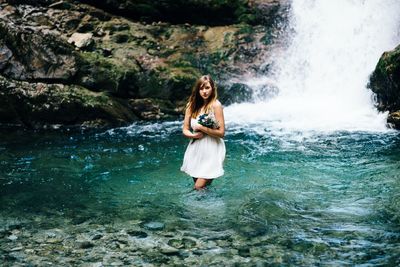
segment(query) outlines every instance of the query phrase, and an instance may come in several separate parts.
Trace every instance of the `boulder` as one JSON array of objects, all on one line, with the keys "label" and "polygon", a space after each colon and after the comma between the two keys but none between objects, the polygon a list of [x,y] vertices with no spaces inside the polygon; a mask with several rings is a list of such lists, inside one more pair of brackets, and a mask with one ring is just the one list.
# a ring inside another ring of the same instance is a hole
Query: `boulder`
[{"label": "boulder", "polygon": [[400,45],[393,50],[383,53],[374,71],[371,75],[368,87],[374,92],[376,96],[377,106],[380,111],[389,111],[388,122],[396,128],[400,129],[399,113],[400,111]]},{"label": "boulder", "polygon": [[384,52],[379,61],[375,69],[370,78],[369,86],[376,95],[378,106],[380,110],[387,110],[391,112],[398,110],[400,110],[400,45],[391,51]]},{"label": "boulder", "polygon": [[0,123],[17,123],[30,128],[41,128],[47,125],[54,125],[59,124],[69,126],[91,125],[96,127],[101,126],[120,126],[135,121],[137,118],[132,111],[127,102],[121,100],[108,95],[103,92],[92,92],[80,86],[57,84],[32,83],[10,80],[0,75],[0,89],[2,102],[5,102],[4,109],[0,109]]}]

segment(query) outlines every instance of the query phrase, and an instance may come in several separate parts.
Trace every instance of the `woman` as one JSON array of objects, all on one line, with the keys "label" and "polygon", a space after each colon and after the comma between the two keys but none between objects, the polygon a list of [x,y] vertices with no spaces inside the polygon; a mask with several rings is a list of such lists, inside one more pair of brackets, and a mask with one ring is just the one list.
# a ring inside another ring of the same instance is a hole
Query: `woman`
[{"label": "woman", "polygon": [[[199,78],[193,87],[192,92],[186,107],[185,116],[183,126],[183,135],[192,139],[187,148],[185,153],[181,170],[193,177],[194,183],[194,188],[198,190],[202,189],[212,182],[212,179],[218,178],[224,174],[223,165],[225,157],[225,145],[223,139],[225,132],[225,125],[222,105],[217,99],[217,89],[214,82],[208,74]],[[211,125],[204,126],[203,120],[205,117],[209,123],[211,121]]]}]

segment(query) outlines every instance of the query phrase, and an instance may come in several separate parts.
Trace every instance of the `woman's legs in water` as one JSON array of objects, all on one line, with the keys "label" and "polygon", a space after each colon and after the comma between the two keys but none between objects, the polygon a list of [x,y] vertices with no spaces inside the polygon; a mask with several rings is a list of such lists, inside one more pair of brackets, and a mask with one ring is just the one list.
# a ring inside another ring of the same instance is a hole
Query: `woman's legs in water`
[{"label": "woman's legs in water", "polygon": [[194,189],[199,190],[203,189],[208,185],[212,183],[212,179],[209,179],[197,178],[195,182]]}]

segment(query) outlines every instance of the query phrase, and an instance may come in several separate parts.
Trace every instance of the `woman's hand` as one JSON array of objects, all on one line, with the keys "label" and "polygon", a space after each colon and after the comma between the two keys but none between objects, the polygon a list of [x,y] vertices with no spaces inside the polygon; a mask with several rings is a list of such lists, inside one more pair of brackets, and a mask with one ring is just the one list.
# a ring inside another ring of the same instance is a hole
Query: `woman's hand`
[{"label": "woman's hand", "polygon": [[194,132],[193,134],[193,138],[196,139],[200,139],[204,137],[204,134],[202,132],[198,131],[199,132]]},{"label": "woman's hand", "polygon": [[203,130],[204,126],[203,126],[198,123],[197,123],[193,126],[193,130],[199,132],[203,132]]}]

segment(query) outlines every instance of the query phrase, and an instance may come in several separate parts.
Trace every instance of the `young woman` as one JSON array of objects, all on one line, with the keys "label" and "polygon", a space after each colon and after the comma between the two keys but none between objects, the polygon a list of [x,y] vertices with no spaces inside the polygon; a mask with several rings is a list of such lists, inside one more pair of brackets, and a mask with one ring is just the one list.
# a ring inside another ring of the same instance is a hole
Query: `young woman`
[{"label": "young woman", "polygon": [[[214,82],[208,74],[199,78],[194,86],[186,108],[185,116],[183,126],[183,135],[192,139],[187,148],[185,153],[181,170],[193,177],[194,183],[194,188],[198,190],[202,189],[213,181],[211,180],[224,175],[223,164],[226,152],[223,138],[225,133],[225,125],[222,105],[217,99],[217,89]],[[206,118],[213,123],[204,126],[202,120]]]}]

